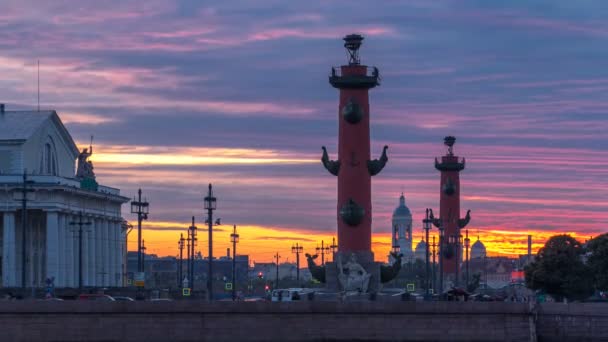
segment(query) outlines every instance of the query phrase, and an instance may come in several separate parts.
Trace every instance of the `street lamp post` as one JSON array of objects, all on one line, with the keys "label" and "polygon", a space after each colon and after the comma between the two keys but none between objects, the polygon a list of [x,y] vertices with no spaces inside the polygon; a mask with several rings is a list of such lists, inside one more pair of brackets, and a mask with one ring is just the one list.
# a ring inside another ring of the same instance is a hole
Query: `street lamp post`
[{"label": "street lamp post", "polygon": [[276,264],[276,280],[275,289],[278,289],[279,287],[279,260],[281,256],[280,256],[278,252],[277,252],[275,256]]},{"label": "street lamp post", "polygon": [[466,236],[464,240],[465,251],[466,255],[465,254],[466,262],[466,285],[468,288],[469,282],[469,256],[470,240],[468,236],[468,229],[466,229],[465,232]]},{"label": "street lamp post", "polygon": [[236,233],[236,225],[234,225],[233,228],[233,233],[230,235],[231,241],[233,245],[232,268],[232,298],[234,302],[236,299],[236,245],[239,241],[239,234]]},{"label": "street lamp post", "polygon": [[322,239],[321,246],[322,247],[318,247],[318,245],[315,249],[318,255],[320,252],[321,256],[321,265],[324,265],[325,263],[324,259],[324,255],[329,253],[329,251],[330,247],[324,245],[324,241]]},{"label": "street lamp post", "polygon": [[186,274],[185,278],[188,282],[188,287],[190,287],[189,282],[190,284],[191,279],[190,278],[191,262],[191,257],[190,253],[191,253],[190,243],[191,243],[190,231],[188,228],[187,232],[186,247],[187,254],[186,267]]},{"label": "street lamp post", "polygon": [[444,242],[445,236],[444,238],[445,231],[442,223],[439,228],[439,261],[439,293],[442,294],[444,289],[443,284],[443,261],[445,252],[444,249]]},{"label": "street lamp post", "polygon": [[197,227],[195,224],[195,218],[196,217],[192,216],[191,221],[191,226],[188,227],[188,232],[190,240],[189,249],[189,253],[190,257],[189,260],[188,275],[191,292],[194,288],[194,279],[195,257],[195,249],[197,238]]},{"label": "street lamp post", "polygon": [[457,265],[456,272],[457,270],[456,277],[458,287],[461,283],[460,284],[461,278],[460,280],[461,272],[461,268],[462,264],[460,259],[463,257],[461,249],[461,246],[463,246],[463,238],[462,234],[458,234],[455,239],[457,248],[456,250],[456,254],[457,258],[456,259]]},{"label": "street lamp post", "polygon": [[138,257],[138,272],[144,272],[143,266],[142,247],[142,221],[147,220],[149,211],[149,203],[144,199],[142,202],[142,190],[138,188],[138,200],[133,199],[131,203],[131,213],[137,214],[138,218],[138,243],[137,247]]},{"label": "street lamp post", "polygon": [[432,251],[432,283],[433,293],[435,294],[437,291],[436,286],[437,288],[436,279],[436,257],[435,259],[436,253],[436,249],[437,245],[435,239],[435,235],[433,235],[432,240],[433,241],[431,247],[432,245],[433,250]]},{"label": "street lamp post", "polygon": [[213,274],[212,270],[213,258],[212,232],[213,226],[213,210],[215,210],[217,205],[217,199],[213,196],[212,185],[210,182],[208,189],[208,195],[204,199],[204,207],[207,211],[208,217],[208,239],[209,251],[208,258],[209,256],[208,269],[208,278],[207,282],[208,292],[208,300],[211,301],[213,300]]},{"label": "street lamp post", "polygon": [[303,246],[302,246],[297,243],[293,246],[292,247],[292,253],[295,253],[296,255],[296,279],[299,286],[300,267],[300,260],[299,256],[303,251]]},{"label": "street lamp post", "polygon": [[79,214],[79,221],[73,221],[69,222],[69,225],[74,226],[79,225],[78,232],[78,286],[81,291],[83,287],[83,278],[82,273],[83,275],[82,258],[82,248],[83,228],[82,230],[83,225],[87,225],[87,226],[91,225],[91,221],[83,222],[83,213],[82,210]]},{"label": "street lamp post", "polygon": [[429,231],[431,228],[431,223],[432,223],[429,217],[429,210],[427,207],[426,211],[426,215],[424,220],[423,221],[423,229],[425,230],[426,236],[426,249],[425,253],[426,273],[426,283],[425,294],[427,298],[429,295],[430,280],[429,249],[430,248],[429,241]]},{"label": "street lamp post", "polygon": [[145,252],[147,248],[145,246],[145,241],[146,240],[142,239],[142,244],[141,248],[142,252],[142,271],[145,270]]},{"label": "street lamp post", "polygon": [[[400,245],[396,244],[391,247],[392,252],[397,256],[400,254]],[[395,258],[395,263],[397,259],[398,260],[399,259]],[[395,281],[392,283],[394,284],[397,282]]]},{"label": "street lamp post", "polygon": [[330,249],[332,253],[332,261],[336,262],[335,261],[335,254],[337,253],[338,249],[338,245],[336,244],[335,237],[333,237],[332,240],[332,245],[330,245]]},{"label": "street lamp post", "polygon": [[180,233],[180,238],[178,242],[179,254],[179,262],[177,276],[178,288],[182,288],[183,276],[183,256],[184,242],[183,233]]}]

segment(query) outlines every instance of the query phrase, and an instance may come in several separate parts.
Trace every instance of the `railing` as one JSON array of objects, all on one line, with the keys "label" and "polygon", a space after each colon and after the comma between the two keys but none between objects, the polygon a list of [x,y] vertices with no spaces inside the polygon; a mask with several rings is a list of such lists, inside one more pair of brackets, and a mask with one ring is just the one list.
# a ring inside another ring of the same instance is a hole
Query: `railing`
[{"label": "railing", "polygon": [[[376,67],[365,66],[366,70],[365,75],[361,75],[359,76],[376,77],[379,82],[381,78],[379,74],[379,69]],[[342,74],[342,67],[337,66],[333,66],[331,69],[330,77],[339,77],[346,76]]]},{"label": "railing", "polygon": [[[56,176],[48,175],[28,175],[28,181],[33,181],[35,187],[36,183],[41,184],[61,185],[71,187],[80,188],[80,183],[78,180]],[[0,174],[0,184],[21,184],[23,181],[23,174]],[[98,192],[110,194],[115,195],[120,195],[120,191],[119,189],[106,186],[98,185]]]}]

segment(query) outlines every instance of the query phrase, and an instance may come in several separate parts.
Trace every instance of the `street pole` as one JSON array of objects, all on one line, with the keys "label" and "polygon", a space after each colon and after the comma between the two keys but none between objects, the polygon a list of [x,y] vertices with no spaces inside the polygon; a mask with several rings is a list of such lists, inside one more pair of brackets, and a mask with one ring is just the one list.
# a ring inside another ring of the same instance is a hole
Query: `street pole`
[{"label": "street pole", "polygon": [[444,248],[444,229],[442,224],[439,228],[440,235],[439,236],[439,289],[439,293],[443,295],[443,270]]},{"label": "street pole", "polygon": [[187,252],[186,271],[186,277],[188,280],[189,286],[190,288],[190,284],[191,280],[190,278],[191,262],[191,254],[190,256],[191,251],[190,246],[191,240],[190,233],[190,229],[187,230],[186,248]]},{"label": "street pole", "polygon": [[335,253],[337,252],[338,248],[338,246],[335,241],[335,237],[333,237],[332,240],[332,246],[331,244],[330,249],[332,253],[332,261],[335,262]]},{"label": "street pole", "polygon": [[324,256],[328,251],[329,247],[324,247],[324,242],[322,239],[321,247],[316,247],[316,250],[317,254],[321,253],[321,265],[323,265],[325,264],[324,260]]},{"label": "street pole", "polygon": [[468,228],[465,230],[466,234],[465,241],[464,241],[466,253],[466,261],[465,259],[466,265],[466,285],[468,288],[469,282],[469,254],[470,240],[468,236]]},{"label": "street pole", "polygon": [[195,224],[195,218],[193,215],[191,219],[192,224],[189,228],[190,239],[190,249],[189,253],[191,258],[190,261],[189,273],[188,278],[189,276],[189,282],[191,290],[195,289],[194,288],[194,279],[195,257],[195,247],[197,239],[196,237],[197,233],[197,228]]},{"label": "street pole", "polygon": [[275,289],[278,289],[279,287],[279,260],[280,256],[277,251],[275,256],[276,264],[276,282]]},{"label": "street pole", "polygon": [[[143,272],[144,268],[141,247],[142,249],[142,229],[141,231],[142,223],[142,217],[140,211],[138,211],[138,270],[139,272]],[[142,192],[140,188],[138,191],[138,200],[141,204],[141,196]]]},{"label": "street pole", "polygon": [[208,213],[208,242],[209,252],[208,256],[209,260],[208,267],[208,300],[211,301],[213,300],[213,266],[212,268],[213,260],[213,249],[212,240],[213,218],[213,212],[216,208],[217,203],[217,199],[213,195],[212,188],[212,184],[209,184],[208,190],[208,194],[204,200],[204,206]]},{"label": "street pole", "polygon": [[426,249],[425,253],[426,275],[426,279],[425,294],[428,299],[429,293],[430,281],[429,248],[430,248],[429,243],[429,231],[431,228],[431,222],[429,218],[429,210],[427,207],[426,211],[426,215],[424,220],[423,221],[423,227],[425,231],[426,235]]},{"label": "street pole", "polygon": [[233,232],[231,235],[231,241],[233,244],[232,268],[232,298],[234,302],[236,299],[236,245],[239,239],[239,235],[236,232],[236,225],[234,225],[233,228]]},{"label": "street pole", "polygon": [[459,283],[460,265],[460,254],[459,237],[459,233],[454,236],[453,237],[453,243],[454,243],[456,247],[456,252],[455,250],[456,256],[456,269],[455,286],[458,287],[460,282]]},{"label": "street pole", "polygon": [[295,253],[296,255],[296,279],[299,287],[300,265],[300,259],[299,255],[303,252],[303,246],[302,246],[297,243],[294,245],[296,246],[292,246],[292,253]]},{"label": "street pole", "polygon": [[437,246],[435,240],[435,236],[433,236],[432,239],[433,243],[432,244],[433,249],[432,254],[432,288],[435,295],[437,291],[436,286],[436,257],[435,259],[436,253],[436,248]]},{"label": "street pole", "polygon": [[83,213],[82,210],[79,214],[79,221],[73,221],[69,222],[69,225],[74,226],[79,225],[78,232],[78,270],[78,286],[81,291],[83,287],[83,265],[82,250],[83,228],[82,230],[83,225],[91,225],[91,221],[83,222]]},{"label": "street pole", "polygon": [[142,239],[142,244],[141,248],[142,252],[142,273],[145,269],[145,251],[146,249],[145,244],[145,240]]},{"label": "street pole", "polygon": [[131,213],[137,214],[138,220],[138,239],[137,243],[138,261],[138,272],[144,272],[142,253],[142,221],[147,219],[149,210],[149,204],[146,200],[142,201],[142,192],[141,187],[138,191],[138,199],[131,202]]},{"label": "street pole", "polygon": [[183,256],[184,242],[183,233],[180,233],[180,238],[178,242],[179,254],[179,262],[177,276],[178,288],[182,288],[183,276]]}]

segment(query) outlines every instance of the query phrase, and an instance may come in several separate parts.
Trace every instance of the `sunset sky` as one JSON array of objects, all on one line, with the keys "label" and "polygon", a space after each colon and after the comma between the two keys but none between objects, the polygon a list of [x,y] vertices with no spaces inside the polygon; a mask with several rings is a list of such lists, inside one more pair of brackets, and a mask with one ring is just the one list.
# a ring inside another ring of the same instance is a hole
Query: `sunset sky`
[{"label": "sunset sky", "polygon": [[[140,186],[150,204],[149,221],[144,222],[147,253],[177,255],[177,241],[193,215],[203,226],[203,198],[208,183],[213,183],[218,201],[216,215],[223,220],[214,239],[216,256],[225,254],[232,225],[237,224],[241,239],[237,250],[257,261],[270,261],[277,251],[284,261],[296,259],[289,247],[298,241],[309,254],[322,239],[328,242],[336,235],[336,180],[320,165],[321,145],[326,145],[333,157],[337,152],[337,91],[328,84],[329,67],[347,62],[341,38],[353,31],[366,36],[361,52],[363,63],[379,67],[383,85],[370,91],[372,154],[378,156],[384,144],[389,145],[389,164],[373,181],[373,225],[376,259],[385,260],[390,244],[390,218],[402,191],[414,216],[415,240],[419,242],[424,209],[439,207],[439,173],[433,168],[434,157],[444,154],[443,136],[456,135],[455,153],[467,159],[467,168],[461,174],[463,217],[467,208],[473,211],[468,233],[482,238],[492,255],[513,255],[526,252],[526,234],[534,234],[535,250],[555,232],[571,232],[582,240],[606,232],[608,205],[608,144],[606,140],[608,101],[608,2],[585,0],[507,1],[440,0],[388,1],[256,1],[164,1],[0,0],[0,100],[10,109],[35,109],[37,64],[40,59],[40,107],[56,110],[80,147],[85,147],[94,134],[94,167],[100,184],[116,187],[131,198]],[[206,255],[206,232],[200,231],[198,248]],[[136,221],[126,204],[122,214],[135,225]]]}]

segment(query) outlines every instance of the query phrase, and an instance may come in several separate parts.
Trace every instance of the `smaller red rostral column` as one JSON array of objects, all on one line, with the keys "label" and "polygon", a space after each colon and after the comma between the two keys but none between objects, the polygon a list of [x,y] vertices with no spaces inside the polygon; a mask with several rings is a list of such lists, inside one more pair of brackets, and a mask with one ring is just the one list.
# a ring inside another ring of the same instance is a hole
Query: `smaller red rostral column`
[{"label": "smaller red rostral column", "polygon": [[371,252],[371,223],[372,217],[371,194],[371,177],[379,173],[387,162],[386,147],[381,158],[377,160],[370,160],[370,112],[368,90],[380,84],[379,72],[377,68],[361,65],[358,52],[364,37],[352,33],[344,38],[344,45],[349,55],[348,65],[343,65],[338,68],[333,68],[329,81],[332,86],[340,90],[340,100],[338,110],[339,130],[338,161],[329,160],[328,154],[324,146],[322,161],[326,169],[332,174],[338,177],[338,194],[337,213],[338,235],[338,253],[364,252],[373,259]]},{"label": "smaller red rostral column", "polygon": [[454,155],[453,148],[456,138],[452,136],[448,136],[444,138],[444,144],[448,149],[446,155],[441,157],[441,163],[435,158],[435,168],[441,173],[440,182],[440,218],[431,217],[434,225],[439,229],[443,229],[444,237],[442,240],[441,259],[444,275],[448,275],[448,279],[455,281],[455,285],[459,284],[458,280],[462,255],[462,246],[460,230],[466,226],[470,220],[470,209],[467,213],[464,219],[460,219],[460,185],[459,172],[465,169],[465,159]]}]

